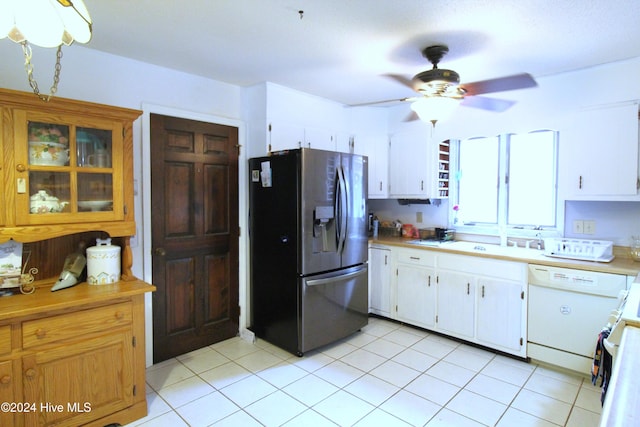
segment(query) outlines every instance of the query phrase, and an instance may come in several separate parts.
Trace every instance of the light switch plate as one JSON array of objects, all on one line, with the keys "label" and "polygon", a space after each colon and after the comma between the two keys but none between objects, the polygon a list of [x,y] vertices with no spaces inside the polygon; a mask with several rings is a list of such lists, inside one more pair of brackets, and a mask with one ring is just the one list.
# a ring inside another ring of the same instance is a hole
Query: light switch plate
[{"label": "light switch plate", "polygon": [[583,234],[584,232],[584,221],[582,220],[574,220],[573,223],[573,233],[576,234]]},{"label": "light switch plate", "polygon": [[583,233],[591,235],[595,234],[595,230],[596,224],[594,220],[587,220],[583,221]]}]

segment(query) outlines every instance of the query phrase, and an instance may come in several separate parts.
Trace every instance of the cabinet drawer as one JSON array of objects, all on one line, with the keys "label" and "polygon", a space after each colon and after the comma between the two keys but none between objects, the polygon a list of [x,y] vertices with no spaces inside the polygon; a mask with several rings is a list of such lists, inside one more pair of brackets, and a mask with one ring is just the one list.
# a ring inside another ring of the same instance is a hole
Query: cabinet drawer
[{"label": "cabinet drawer", "polygon": [[118,304],[55,316],[47,318],[24,322],[22,328],[23,348],[28,348],[57,341],[76,338],[111,330],[115,328],[132,324],[132,307],[130,302]]},{"label": "cabinet drawer", "polygon": [[6,325],[4,326],[0,326],[0,355],[5,354],[11,352],[11,325]]},{"label": "cabinet drawer", "polygon": [[435,267],[435,255],[429,251],[415,250],[397,250],[397,261],[404,263],[413,264],[430,267]]}]

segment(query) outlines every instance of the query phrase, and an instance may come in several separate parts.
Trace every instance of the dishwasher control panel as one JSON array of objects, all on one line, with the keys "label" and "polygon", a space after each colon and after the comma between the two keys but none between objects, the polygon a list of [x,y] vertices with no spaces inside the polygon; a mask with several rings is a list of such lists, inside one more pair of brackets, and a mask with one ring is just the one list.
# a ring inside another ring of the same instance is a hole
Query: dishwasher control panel
[{"label": "dishwasher control panel", "polygon": [[529,266],[529,284],[545,287],[561,289],[571,291],[613,297],[617,297],[620,291],[627,288],[627,276],[618,274],[596,272],[531,264]]}]

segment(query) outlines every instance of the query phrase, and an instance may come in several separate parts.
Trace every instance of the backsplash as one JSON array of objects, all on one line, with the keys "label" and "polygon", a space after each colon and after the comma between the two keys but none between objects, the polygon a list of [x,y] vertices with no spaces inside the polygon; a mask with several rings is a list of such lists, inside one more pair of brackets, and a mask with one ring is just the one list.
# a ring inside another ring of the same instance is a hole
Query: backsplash
[{"label": "backsplash", "polygon": [[[566,201],[565,208],[564,237],[613,241],[615,246],[629,246],[631,236],[635,235],[640,236],[640,202],[570,201]],[[369,211],[375,214],[382,220],[399,220],[403,223],[408,223],[420,228],[447,226],[448,216],[448,200],[442,200],[440,204],[436,201],[429,205],[420,204],[410,205],[400,205],[396,199],[377,200],[371,199],[369,203]],[[595,222],[595,234],[583,234],[573,233],[573,223],[578,220]],[[422,216],[422,222],[418,222],[418,216]]]},{"label": "backsplash", "polygon": [[[640,235],[640,202],[567,201],[565,204],[565,237],[569,237],[585,239],[609,240],[618,246],[629,246],[631,235]],[[573,233],[573,222],[577,220],[595,221],[595,230],[594,234],[579,234]]]},{"label": "backsplash", "polygon": [[[377,200],[371,199],[368,203],[368,208],[369,212],[373,212],[380,220],[399,220],[404,224],[412,224],[417,228],[440,227],[447,227],[447,212],[448,200],[443,200],[440,204],[437,200],[431,201],[435,204],[422,204],[400,205],[397,200],[393,199]],[[422,222],[419,222],[419,216],[422,216]]]}]

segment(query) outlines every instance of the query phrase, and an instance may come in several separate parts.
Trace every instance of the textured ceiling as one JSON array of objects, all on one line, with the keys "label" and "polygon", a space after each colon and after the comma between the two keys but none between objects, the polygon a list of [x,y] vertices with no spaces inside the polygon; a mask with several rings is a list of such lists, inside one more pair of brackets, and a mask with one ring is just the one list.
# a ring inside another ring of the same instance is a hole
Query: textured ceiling
[{"label": "textured ceiling", "polygon": [[242,86],[268,81],[347,104],[352,104],[411,96],[411,90],[384,76],[388,72],[409,77],[432,66],[421,56],[421,49],[432,44],[447,44],[451,52],[440,63],[441,68],[455,69],[460,75],[463,83],[525,72],[540,77],[640,56],[640,0],[286,0],[84,0],[93,20],[93,38],[86,47]]}]

